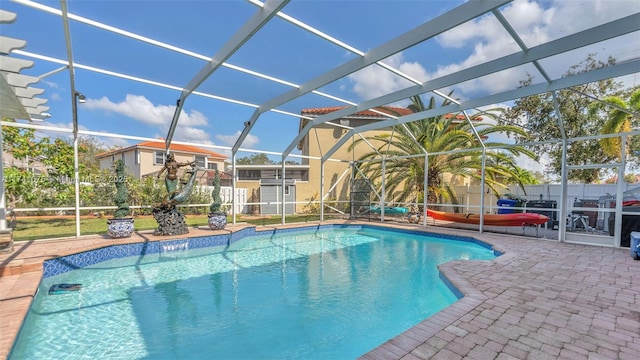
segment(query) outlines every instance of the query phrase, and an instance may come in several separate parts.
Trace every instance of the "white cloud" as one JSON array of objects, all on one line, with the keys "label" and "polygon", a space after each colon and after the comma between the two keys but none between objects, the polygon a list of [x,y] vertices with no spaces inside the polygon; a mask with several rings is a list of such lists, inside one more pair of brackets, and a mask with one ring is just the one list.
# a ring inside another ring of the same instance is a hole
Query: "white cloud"
[{"label": "white cloud", "polygon": [[49,100],[56,101],[60,101],[62,98],[59,93],[55,92],[53,92],[48,96],[49,98]]},{"label": "white cloud", "polygon": [[[85,104],[83,104],[83,109],[102,111],[122,115],[147,125],[151,125],[157,128],[159,132],[154,137],[165,137],[174,114],[175,110],[175,106],[171,105],[155,105],[144,96],[128,94],[122,102],[114,102],[105,96],[99,99],[87,99]],[[174,140],[198,143],[212,143],[208,131],[198,127],[208,125],[208,119],[204,114],[196,110],[188,112],[183,110],[180,115],[179,126],[175,128]],[[113,141],[114,145],[118,141]],[[128,144],[125,140],[124,145]]]},{"label": "white cloud", "polygon": [[[379,66],[374,64],[350,75],[349,78],[354,84],[353,91],[364,99],[368,99],[376,97],[411,86],[413,83]],[[401,52],[383,61],[384,63],[405,73],[415,78],[420,81],[425,81],[427,78],[427,73],[423,66],[418,63],[412,62],[405,62]]]},{"label": "white cloud", "polygon": [[59,89],[58,83],[46,80],[42,80],[42,83],[46,84],[49,88],[55,89]]},{"label": "white cloud", "polygon": [[[87,99],[83,106],[88,109],[97,110],[102,110],[123,115],[146,124],[163,126],[167,127],[171,122],[176,107],[172,105],[155,105],[144,96],[138,95],[127,94],[125,100],[118,103],[114,103],[106,97],[98,99]],[[184,126],[198,126],[207,125],[207,118],[201,113],[195,110],[188,113],[183,110],[180,116],[180,124]]]},{"label": "white cloud", "polygon": [[[557,0],[541,3],[529,0],[516,0],[501,10],[503,14],[529,48],[633,13],[640,12],[640,2],[633,0],[620,0],[613,3],[602,0],[577,0],[573,1]],[[392,66],[402,70],[422,81],[439,77],[519,51],[519,47],[495,17],[491,14],[463,24],[438,36],[436,40],[445,52],[440,58],[446,59],[447,49],[456,49],[455,54],[468,50],[466,57],[453,62],[440,64],[434,72],[428,72],[419,62],[405,62],[402,53],[385,60]],[[572,66],[585,59],[588,53],[598,52],[599,58],[606,59],[606,56],[619,54],[620,61],[640,51],[640,43],[622,38],[574,51],[568,56],[557,56],[542,61],[548,73],[553,77],[561,76]],[[538,82],[543,80],[532,66],[525,66],[503,71],[456,85],[456,97],[467,98],[475,94],[494,93],[516,88],[529,72],[535,75]],[[391,91],[396,91],[410,85],[407,81],[376,65],[372,65],[348,77],[354,82],[353,90],[365,100],[382,95]]]},{"label": "white cloud", "polygon": [[[229,146],[233,146],[241,134],[241,131],[237,131],[235,134],[229,135],[216,135],[216,139],[220,140],[223,144]],[[259,139],[256,135],[248,134],[242,144],[242,148],[251,148],[259,143]]]},{"label": "white cloud", "polygon": [[205,130],[193,127],[177,126],[174,135],[174,139],[178,141],[193,142],[201,143],[205,142],[210,142],[209,133]]}]

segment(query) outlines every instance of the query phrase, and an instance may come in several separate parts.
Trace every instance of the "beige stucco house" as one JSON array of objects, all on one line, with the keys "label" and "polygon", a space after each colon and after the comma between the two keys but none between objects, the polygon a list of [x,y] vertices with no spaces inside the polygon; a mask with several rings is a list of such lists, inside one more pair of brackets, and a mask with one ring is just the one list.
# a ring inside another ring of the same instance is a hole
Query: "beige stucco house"
[{"label": "beige stucco house", "polygon": [[[302,164],[308,166],[308,181],[297,192],[298,200],[303,202],[318,196],[320,189],[321,160],[316,159],[321,157],[337,143],[349,129],[325,123],[316,127],[299,143],[298,147],[302,154],[312,158],[304,158]],[[330,158],[342,160],[342,162],[332,161],[325,162],[324,178],[325,176],[324,191],[328,195],[325,200],[333,202],[337,208],[346,209],[350,191],[351,169],[350,163],[358,159],[363,155],[373,151],[371,147],[364,142],[358,142],[351,151],[349,147],[361,136],[355,136],[342,145]],[[334,124],[351,127],[356,127],[387,119],[383,114],[369,110],[367,110],[333,121]],[[339,107],[311,108],[302,110],[301,115],[305,116],[300,121],[300,130],[304,127],[309,120],[306,118],[313,118],[333,112],[344,108],[344,105]],[[397,116],[403,116],[413,113],[409,108],[385,107],[376,108],[377,111]],[[361,133],[363,138],[370,138],[376,135],[389,134],[390,127]],[[464,115],[458,115],[453,121],[454,123],[466,121]],[[464,179],[454,185],[463,185],[469,179]],[[482,117],[474,117],[471,121],[480,121]],[[368,141],[375,147],[379,145],[372,141]],[[454,116],[453,113],[445,116]]]},{"label": "beige stucco house", "polygon": [[[157,141],[145,141],[131,146],[109,151],[96,155],[101,169],[110,169],[114,161],[119,159],[123,160],[128,172],[134,177],[140,179],[147,176],[155,175],[163,168],[165,157],[165,142],[161,140]],[[202,185],[210,185],[216,170],[224,171],[224,162],[228,158],[224,155],[194,146],[171,143],[169,151],[174,154],[176,161],[184,163],[195,161],[198,167],[207,169],[207,176],[198,176],[198,182]]]},{"label": "beige stucco house", "polygon": [[[327,123],[319,125],[300,141],[298,148],[303,154],[312,158],[303,158],[303,163],[309,167],[308,193],[299,192],[300,198],[306,200],[315,197],[319,200],[320,189],[321,161],[317,158],[321,157],[329,150],[347,133],[349,129],[338,126],[356,127],[387,119],[384,115],[370,110],[366,110],[331,122],[337,126]],[[370,146],[363,142],[358,143],[352,150],[348,149],[359,136],[345,142],[330,158],[342,160],[344,162],[330,161],[325,162],[324,175],[324,191],[327,201],[338,201],[334,204],[337,208],[346,209],[350,191],[351,167],[349,162],[356,160],[366,153],[373,151]],[[344,108],[344,106],[336,107],[312,108],[302,110],[301,115],[305,116],[300,121],[300,130],[304,127],[309,120],[306,118],[313,118],[333,112]],[[397,116],[407,115],[411,113],[410,109],[394,107],[380,107],[375,110]],[[390,128],[368,131],[361,134],[365,138],[389,133]]]}]

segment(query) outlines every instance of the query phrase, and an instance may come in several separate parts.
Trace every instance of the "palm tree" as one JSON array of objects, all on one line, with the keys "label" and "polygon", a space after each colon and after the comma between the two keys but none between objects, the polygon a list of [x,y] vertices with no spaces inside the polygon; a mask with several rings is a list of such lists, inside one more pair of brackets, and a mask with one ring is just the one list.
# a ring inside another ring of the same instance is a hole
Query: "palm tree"
[{"label": "palm tree", "polygon": [[[385,187],[388,199],[410,201],[420,201],[423,195],[424,157],[402,157],[407,155],[424,154],[423,148],[428,154],[428,203],[435,203],[439,201],[457,203],[454,191],[449,182],[445,182],[445,174],[450,174],[451,183],[460,178],[468,178],[481,180],[482,156],[481,146],[468,121],[457,121],[456,116],[448,115],[427,118],[400,126],[394,126],[391,132],[366,138],[377,146],[377,150],[362,155],[359,159],[362,163],[361,169],[371,179],[380,179],[382,175],[382,166],[380,161],[362,161],[379,158],[381,152],[389,159],[385,166]],[[498,188],[504,188],[503,181],[507,178],[510,183],[516,183],[523,187],[518,168],[515,162],[515,156],[524,155],[536,159],[535,153],[517,145],[500,151],[486,151],[487,159],[485,166],[485,182],[494,193],[498,194]],[[526,136],[525,132],[522,128],[509,125],[492,125],[482,122],[474,124],[480,137],[485,140],[490,134],[504,132]],[[426,108],[420,96],[413,96],[408,107],[414,113],[436,108],[436,101],[432,96]],[[487,147],[505,145],[504,143],[484,142]],[[359,139],[350,146],[350,150],[364,140]],[[451,101],[445,100],[441,106],[447,106]]]},{"label": "palm tree", "polygon": [[[601,130],[601,134],[610,134],[628,132],[632,129],[631,123],[633,116],[627,112],[620,109],[625,109],[631,112],[640,112],[640,89],[637,89],[630,94],[628,103],[620,97],[616,96],[607,97],[602,100],[606,103],[599,102],[595,102],[590,106],[589,113],[590,116],[595,116],[597,112],[608,108],[608,118]],[[612,137],[600,139],[600,144],[605,154],[612,157],[617,158],[620,156],[620,137]],[[613,104],[620,108],[609,107],[604,103]],[[629,138],[625,150],[627,153],[630,140]]]}]

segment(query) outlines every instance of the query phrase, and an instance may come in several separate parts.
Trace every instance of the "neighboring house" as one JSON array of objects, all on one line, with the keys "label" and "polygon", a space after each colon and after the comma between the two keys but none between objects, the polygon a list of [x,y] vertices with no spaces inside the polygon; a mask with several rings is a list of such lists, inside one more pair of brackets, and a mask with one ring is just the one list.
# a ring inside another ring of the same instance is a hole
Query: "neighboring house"
[{"label": "neighboring house", "polygon": [[48,166],[41,161],[45,158],[42,156],[30,157],[28,156],[24,159],[15,159],[11,151],[4,151],[2,156],[4,168],[15,167],[20,169],[24,169],[31,172],[35,175],[46,175],[48,172]]},{"label": "neighboring house", "polygon": [[[298,149],[306,156],[315,157],[315,159],[303,158],[302,163],[309,166],[309,180],[307,193],[298,193],[301,201],[313,199],[320,200],[321,161],[317,159],[322,157],[329,150],[347,133],[349,129],[338,126],[356,127],[387,119],[385,116],[372,111],[366,110],[332,121],[333,125],[326,123],[318,125],[303,138],[298,145]],[[354,142],[350,140],[331,156],[334,159],[344,160],[348,162],[327,161],[324,165],[324,188],[325,200],[342,202],[334,205],[339,209],[346,210],[348,206],[347,202],[349,198],[351,171],[349,161],[354,161],[366,153],[373,151],[367,144],[363,142],[356,145],[352,152],[348,149]],[[347,106],[340,106],[336,107],[312,108],[302,110],[301,115],[309,118],[313,118],[343,109]],[[412,113],[409,109],[394,107],[383,107],[375,109],[398,117]],[[365,132],[361,134],[364,138],[378,135],[387,134],[391,131],[387,128]],[[300,123],[300,130],[311,120],[302,117]],[[361,137],[356,136],[353,140]]]},{"label": "neighboring house", "polygon": [[[123,160],[128,171],[133,177],[140,179],[144,177],[157,175],[164,165],[166,145],[164,141],[146,141],[134,145],[98,154],[96,157],[99,161],[100,169],[110,169],[114,161],[119,159]],[[183,163],[196,161],[197,167],[207,169],[206,176],[197,176],[199,185],[211,185],[216,170],[221,170],[222,186],[230,184],[230,176],[222,173],[224,170],[224,161],[228,158],[221,154],[190,145],[176,144],[171,144],[169,150],[175,157],[176,161]],[[183,171],[178,173],[181,175]]]}]

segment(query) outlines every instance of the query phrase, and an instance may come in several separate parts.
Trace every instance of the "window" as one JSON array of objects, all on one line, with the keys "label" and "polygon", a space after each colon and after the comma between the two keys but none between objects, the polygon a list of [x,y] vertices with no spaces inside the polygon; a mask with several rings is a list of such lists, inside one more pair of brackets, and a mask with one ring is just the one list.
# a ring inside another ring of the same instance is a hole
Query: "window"
[{"label": "window", "polygon": [[290,195],[290,186],[288,185],[286,186],[285,187],[285,195]]},{"label": "window", "polygon": [[161,151],[155,151],[154,154],[154,165],[164,165],[165,155],[165,153]]},{"label": "window", "polygon": [[199,155],[195,155],[194,158],[195,163],[196,161],[196,166],[199,168],[206,168],[206,163],[205,156]]},{"label": "window", "polygon": [[207,168],[210,170],[218,170],[218,164],[213,162],[209,162],[207,165]]},{"label": "window", "polygon": [[140,164],[140,150],[138,149],[136,149],[134,155],[135,160],[135,164]]},{"label": "window", "polygon": [[308,181],[308,170],[306,169],[295,169],[291,170],[286,170],[286,176],[284,176],[288,179],[293,179],[303,181]]},{"label": "window", "polygon": [[262,179],[277,179],[279,178],[278,173],[278,169],[269,169],[265,170],[262,170],[260,175]]},{"label": "window", "polygon": [[258,180],[262,177],[260,177],[261,173],[260,170],[239,170],[238,173],[238,179],[241,180]]},{"label": "window", "polygon": [[121,155],[121,159],[124,165],[125,164],[126,164],[125,158],[126,159],[124,151]]}]

